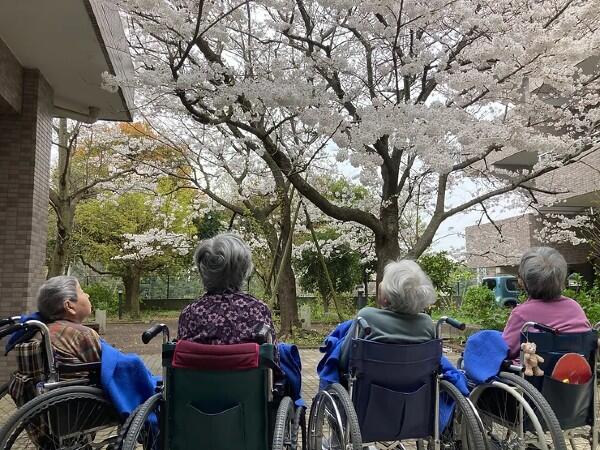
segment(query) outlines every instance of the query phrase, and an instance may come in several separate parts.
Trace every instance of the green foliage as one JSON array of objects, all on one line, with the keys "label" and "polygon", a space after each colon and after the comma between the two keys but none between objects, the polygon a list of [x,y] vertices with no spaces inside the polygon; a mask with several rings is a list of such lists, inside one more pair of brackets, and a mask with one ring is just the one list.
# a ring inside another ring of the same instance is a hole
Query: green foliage
[{"label": "green foliage", "polygon": [[115,289],[105,283],[97,282],[81,287],[90,296],[90,300],[95,310],[96,309],[105,310],[110,314],[116,313],[118,310],[118,295]]},{"label": "green foliage", "polygon": [[[315,297],[298,297],[298,306],[309,305],[311,309],[311,320],[318,323],[327,323],[334,324],[339,323],[339,318],[334,306],[330,304],[328,312],[325,312],[324,303],[322,296],[318,295]],[[357,311],[355,303],[355,297],[346,295],[344,296],[338,296],[337,300],[343,317],[347,319],[353,318]]]},{"label": "green foliage", "polygon": [[421,267],[428,275],[432,281],[436,289],[441,295],[448,296],[452,294],[453,287],[451,275],[459,265],[459,264],[448,257],[447,252],[443,251],[436,253],[424,254],[419,258],[418,262]]},{"label": "green foliage", "polygon": [[485,329],[490,329],[503,330],[511,310],[508,308],[504,308],[497,305],[493,292],[485,286],[472,286],[467,289],[459,312],[459,314],[470,322],[478,325]]},{"label": "green foliage", "polygon": [[[336,247],[324,258],[336,292],[352,292],[355,286],[361,282],[362,278],[362,270],[360,264],[360,255],[352,250],[345,244]],[[324,295],[330,295],[330,289],[316,250],[312,248],[303,250],[301,257],[297,259],[295,264],[300,276],[300,285],[305,291],[312,292],[319,292]]]},{"label": "green foliage", "polygon": [[582,280],[581,286],[579,290],[567,289],[563,290],[563,295],[571,298],[577,301],[582,307],[591,323],[594,324],[600,321],[600,277],[591,285]]},{"label": "green foliage", "polygon": [[193,219],[193,223],[196,228],[196,233],[199,239],[200,240],[209,239],[223,232],[227,229],[227,218],[224,212],[216,210],[211,210],[200,216],[198,216]]}]

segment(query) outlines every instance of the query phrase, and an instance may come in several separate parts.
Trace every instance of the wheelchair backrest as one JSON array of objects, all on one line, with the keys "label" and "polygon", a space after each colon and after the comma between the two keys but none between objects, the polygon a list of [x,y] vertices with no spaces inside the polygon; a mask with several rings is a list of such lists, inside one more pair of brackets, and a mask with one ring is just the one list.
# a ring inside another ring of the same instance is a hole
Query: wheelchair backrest
[{"label": "wheelchair backrest", "polygon": [[560,380],[555,380],[551,377],[553,369],[562,355],[569,353],[578,353],[585,357],[589,363],[594,375],[596,371],[596,352],[598,344],[598,333],[594,330],[582,333],[564,333],[554,334],[546,332],[531,332],[520,337],[522,342],[528,341],[536,344],[537,349],[536,353],[545,359],[539,366],[545,371],[544,376],[536,377],[527,377],[529,382],[533,384],[544,396],[554,411],[563,429],[569,429],[590,424],[593,420],[594,406],[594,376],[586,384],[572,384],[564,383]]},{"label": "wheelchair backrest", "polygon": [[349,368],[351,376],[356,378],[353,383],[352,398],[357,414],[364,442],[381,441],[389,441],[432,436],[434,427],[435,385],[442,352],[442,340],[434,340],[417,344],[395,344],[376,342],[363,339],[352,339]]},{"label": "wheelchair backrest", "polygon": [[[247,344],[223,346],[204,346],[200,344],[186,343],[187,351],[196,345],[199,351],[175,352],[175,344],[169,343],[163,345],[163,363],[166,367],[165,389],[166,393],[164,431],[164,447],[173,450],[228,450],[232,449],[263,450],[269,448],[271,435],[269,428],[268,371],[274,364],[274,346],[269,344]],[[247,346],[254,346],[256,351],[253,355]],[[236,371],[236,360],[241,369]],[[223,352],[219,357],[219,347]]]}]

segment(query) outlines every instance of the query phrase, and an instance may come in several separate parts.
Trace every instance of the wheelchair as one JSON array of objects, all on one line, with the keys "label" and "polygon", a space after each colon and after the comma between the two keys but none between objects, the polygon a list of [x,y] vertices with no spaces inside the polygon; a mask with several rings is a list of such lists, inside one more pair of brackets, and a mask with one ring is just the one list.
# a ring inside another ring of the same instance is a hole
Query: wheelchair
[{"label": "wheelchair", "polygon": [[241,449],[248,450],[293,450],[306,447],[304,406],[295,406],[290,396],[286,395],[285,383],[276,380],[279,370],[275,362],[275,350],[268,327],[263,327],[256,342],[230,345],[208,345],[185,341],[170,341],[168,326],[159,323],[142,334],[142,342],[147,343],[158,334],[163,333],[162,360],[164,382],[157,392],[134,412],[125,426],[127,430],[122,445],[122,449],[221,450]]},{"label": "wheelchair", "polygon": [[[570,385],[557,381],[546,375],[542,377],[524,377],[524,367],[505,361],[498,376],[483,384],[472,384],[470,399],[477,409],[482,420],[487,437],[493,447],[510,450],[514,449],[567,450],[566,440],[570,440],[573,449],[581,448],[575,445],[575,438],[581,436],[581,426],[589,426],[591,431],[587,435],[593,449],[597,448],[597,431],[594,407],[596,396],[596,375],[585,385]],[[545,325],[528,321],[521,329],[522,341],[536,342],[539,355],[546,359],[540,366],[547,374],[551,373],[554,365],[562,354],[572,351],[584,354],[594,369],[597,337],[596,331],[580,334],[558,334],[556,330]],[[524,361],[524,354],[521,350],[520,361]],[[530,328],[537,329],[536,333],[529,333]]]},{"label": "wheelchair", "polygon": [[364,442],[397,442],[397,448],[404,449],[407,440],[415,440],[417,449],[424,449],[427,441],[429,449],[467,449],[476,450],[488,448],[482,432],[483,428],[476,411],[465,396],[450,382],[444,379],[441,370],[442,345],[441,326],[445,323],[463,330],[465,325],[444,316],[436,325],[436,339],[427,342],[415,344],[397,344],[376,342],[359,338],[361,329],[366,337],[371,332],[368,323],[359,316],[351,345],[349,371],[345,378],[347,389],[338,383],[318,392],[313,401],[309,417],[308,432],[309,449],[313,450],[330,449],[361,450]]},{"label": "wheelchair", "polygon": [[[55,359],[50,340],[49,330],[44,323],[36,320],[21,321],[19,316],[0,320],[0,339],[16,332],[23,332],[12,350],[17,354],[17,370],[8,386],[2,388],[9,394],[20,393],[14,400],[15,408],[3,423],[0,432],[0,450],[28,448],[45,449],[119,449],[120,433],[123,421],[99,386],[100,363],[62,364]],[[3,403],[8,400],[8,394],[1,398]]]},{"label": "wheelchair", "polygon": [[[549,327],[536,323],[530,323],[524,330],[521,341],[534,342],[537,348],[537,354],[544,358],[544,362],[540,365],[546,374],[539,377],[527,377],[528,381],[540,392],[554,412],[566,442],[568,442],[573,450],[581,448],[581,441],[586,440],[593,450],[598,449],[598,425],[597,406],[598,398],[597,375],[598,330],[600,324],[596,324],[592,330],[582,333],[560,333]],[[567,353],[577,353],[584,357],[588,363],[593,377],[584,384],[571,384],[556,380],[550,376],[558,360]],[[531,333],[527,332],[530,327],[541,329],[543,332]]]}]

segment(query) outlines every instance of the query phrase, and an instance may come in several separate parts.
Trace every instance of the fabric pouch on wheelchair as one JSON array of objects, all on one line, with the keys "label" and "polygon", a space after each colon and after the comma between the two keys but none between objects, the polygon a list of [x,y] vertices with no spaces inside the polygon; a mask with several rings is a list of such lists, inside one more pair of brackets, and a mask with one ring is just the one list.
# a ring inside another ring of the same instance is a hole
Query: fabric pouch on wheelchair
[{"label": "fabric pouch on wheelchair", "polygon": [[548,376],[544,376],[541,392],[553,409],[560,423],[562,428],[568,429],[586,424],[590,414],[590,408],[593,402],[593,379],[583,384],[575,384],[565,383]]},{"label": "fabric pouch on wheelchair", "polygon": [[375,384],[371,384],[366,410],[364,417],[365,441],[370,433],[380,440],[383,436],[387,436],[386,440],[398,440],[410,437],[428,436],[432,427],[432,415],[430,406],[432,397],[432,383],[425,383],[415,390],[408,392],[395,391]]},{"label": "fabric pouch on wheelchair", "polygon": [[193,442],[202,443],[198,448],[208,448],[215,450],[245,449],[244,414],[244,405],[239,403],[221,411],[206,411],[197,406],[193,402],[186,405],[188,413],[185,417],[185,427],[188,437]]}]

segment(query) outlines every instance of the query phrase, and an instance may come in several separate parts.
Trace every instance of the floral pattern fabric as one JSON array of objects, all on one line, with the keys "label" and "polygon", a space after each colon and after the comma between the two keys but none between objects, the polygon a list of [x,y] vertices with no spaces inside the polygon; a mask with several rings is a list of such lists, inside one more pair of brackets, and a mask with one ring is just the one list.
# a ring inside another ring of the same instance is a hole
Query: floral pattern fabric
[{"label": "floral pattern fabric", "polygon": [[180,314],[178,328],[178,338],[205,344],[234,344],[254,341],[256,329],[259,324],[266,324],[272,331],[273,342],[275,342],[275,335],[271,312],[265,303],[246,293],[227,291],[223,293],[206,294],[193,303],[186,306]]}]

